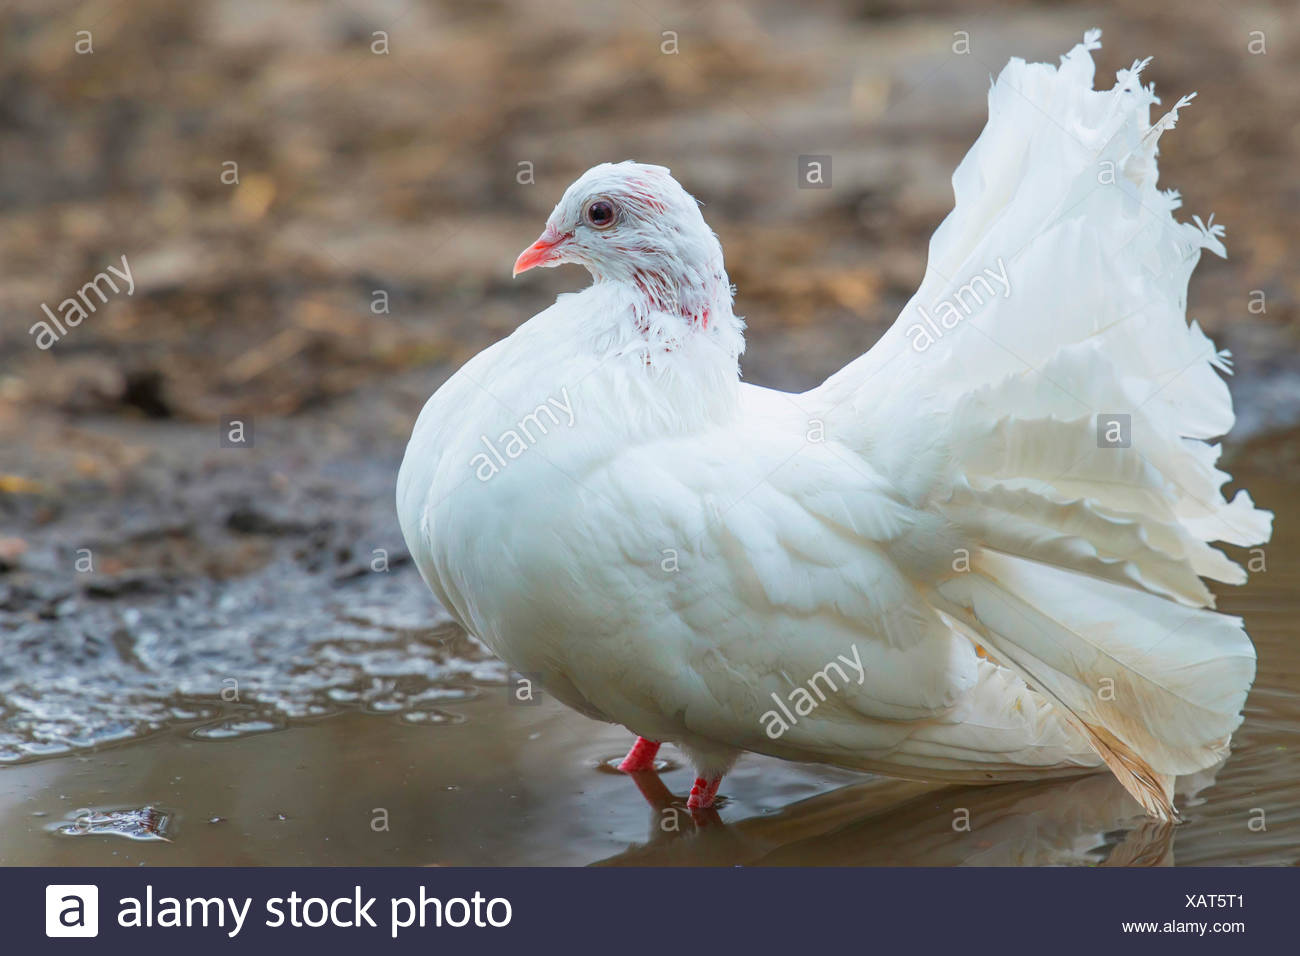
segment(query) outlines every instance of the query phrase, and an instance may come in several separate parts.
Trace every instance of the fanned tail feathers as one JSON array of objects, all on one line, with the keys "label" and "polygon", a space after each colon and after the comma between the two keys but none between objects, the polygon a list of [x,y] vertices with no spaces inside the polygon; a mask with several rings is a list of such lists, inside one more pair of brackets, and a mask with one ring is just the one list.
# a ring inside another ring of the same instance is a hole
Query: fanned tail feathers
[{"label": "fanned tail feathers", "polygon": [[835,431],[880,467],[913,504],[943,515],[971,553],[969,571],[941,575],[932,588],[932,605],[976,636],[995,660],[1016,672],[1057,706],[1149,813],[1172,820],[1172,778],[1212,765],[1224,755],[1254,675],[1254,650],[1238,619],[1212,612],[1213,596],[1200,578],[1242,584],[1246,573],[1210,542],[1248,546],[1268,540],[1272,519],[1243,492],[1226,502],[1214,439],[1231,429],[1234,418],[1227,386],[1228,359],[1186,315],[1187,283],[1203,249],[1224,256],[1222,225],[1174,220],[1178,194],[1157,189],[1157,144],[1191,96],[1149,125],[1154,91],[1138,82],[1145,60],[1119,73],[1113,90],[1094,91],[1091,51],[1099,46],[1099,31],[1092,31],[1055,67],[1012,60],[990,89],[988,125],[953,177],[956,207],[935,234],[923,286],[880,344],[814,392],[840,415]]}]

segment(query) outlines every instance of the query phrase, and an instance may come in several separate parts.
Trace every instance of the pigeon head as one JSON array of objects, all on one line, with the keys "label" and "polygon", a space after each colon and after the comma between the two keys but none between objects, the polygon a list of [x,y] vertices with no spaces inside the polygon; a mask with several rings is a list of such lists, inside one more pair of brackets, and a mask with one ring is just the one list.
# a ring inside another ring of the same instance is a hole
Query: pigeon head
[{"label": "pigeon head", "polygon": [[616,164],[604,163],[587,171],[569,187],[549,217],[542,235],[518,257],[513,270],[516,276],[533,268],[572,263],[583,265],[597,282],[626,283],[655,310],[691,317],[706,322],[724,294],[729,307],[730,295],[720,244],[700,213],[699,205],[663,167],[628,161]]}]

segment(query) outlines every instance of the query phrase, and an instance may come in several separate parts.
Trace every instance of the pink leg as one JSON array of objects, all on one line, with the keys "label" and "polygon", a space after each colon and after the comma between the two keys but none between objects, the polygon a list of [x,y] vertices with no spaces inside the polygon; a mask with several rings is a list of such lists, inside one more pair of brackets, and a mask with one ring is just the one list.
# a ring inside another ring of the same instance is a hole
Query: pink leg
[{"label": "pink leg", "polygon": [[635,743],[618,767],[622,772],[633,773],[653,770],[656,755],[662,744],[639,736]]},{"label": "pink leg", "polygon": [[707,809],[713,806],[722,777],[722,775],[708,779],[702,777],[697,777],[690,793],[687,803],[687,807],[692,810]]}]

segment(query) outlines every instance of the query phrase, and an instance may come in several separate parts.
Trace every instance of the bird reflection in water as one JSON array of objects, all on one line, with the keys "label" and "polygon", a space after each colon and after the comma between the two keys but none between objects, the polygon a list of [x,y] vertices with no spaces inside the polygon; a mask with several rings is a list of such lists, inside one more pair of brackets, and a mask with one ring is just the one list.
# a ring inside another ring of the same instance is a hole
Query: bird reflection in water
[{"label": "bird reflection in water", "polygon": [[[629,775],[651,808],[648,841],[602,861],[600,865],[907,866],[1100,865],[1105,866],[1172,866],[1175,825],[1150,818],[1111,774],[1092,774],[1067,781],[1032,781],[985,787],[938,786],[916,782],[873,779],[814,796],[775,812],[724,824],[717,808],[690,811],[682,798],[671,793],[654,770]],[[1178,780],[1177,792],[1185,806],[1196,804],[1198,793],[1213,784],[1218,767]]]}]

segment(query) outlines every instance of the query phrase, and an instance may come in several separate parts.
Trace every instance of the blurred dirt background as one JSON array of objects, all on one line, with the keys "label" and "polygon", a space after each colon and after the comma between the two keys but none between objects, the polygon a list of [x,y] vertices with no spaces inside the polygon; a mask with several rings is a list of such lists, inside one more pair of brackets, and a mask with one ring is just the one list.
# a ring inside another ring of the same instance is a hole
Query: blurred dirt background
[{"label": "blurred dirt background", "polygon": [[[1011,55],[1054,60],[1094,25],[1104,29],[1097,84],[1144,55],[1166,105],[1192,89],[1201,95],[1162,145],[1162,184],[1182,189],[1186,215],[1214,213],[1228,228],[1229,261],[1205,258],[1193,282],[1190,313],[1236,354],[1243,437],[1292,427],[1300,410],[1300,273],[1292,266],[1300,205],[1300,17],[1293,2],[1069,3],[866,0],[659,3],[648,0],[200,0],[14,0],[0,12],[0,635],[7,646],[0,677],[22,684],[22,669],[110,658],[125,668],[162,668],[141,651],[140,608],[167,606],[164,630],[212,606],[259,632],[348,591],[381,549],[415,602],[429,602],[404,559],[391,492],[404,441],[424,399],[463,361],[587,277],[573,267],[511,281],[513,256],[534,239],[565,186],[593,163],[629,158],[671,166],[721,236],[748,328],[747,378],[785,388],[807,387],[871,345],[920,281],[928,237],[951,206],[950,173],[983,125],[988,82]],[[124,254],[136,281],[48,350],[37,349],[29,327]],[[81,739],[66,726],[29,720],[13,689],[0,699],[1,755],[17,760]],[[796,189],[796,156],[831,154],[832,189]],[[252,449],[220,448],[218,422],[231,414],[254,420]],[[220,583],[273,572],[278,583],[235,599]],[[440,624],[432,608],[426,620],[369,623],[392,634]],[[77,574],[79,548],[91,551],[94,569]]]}]

